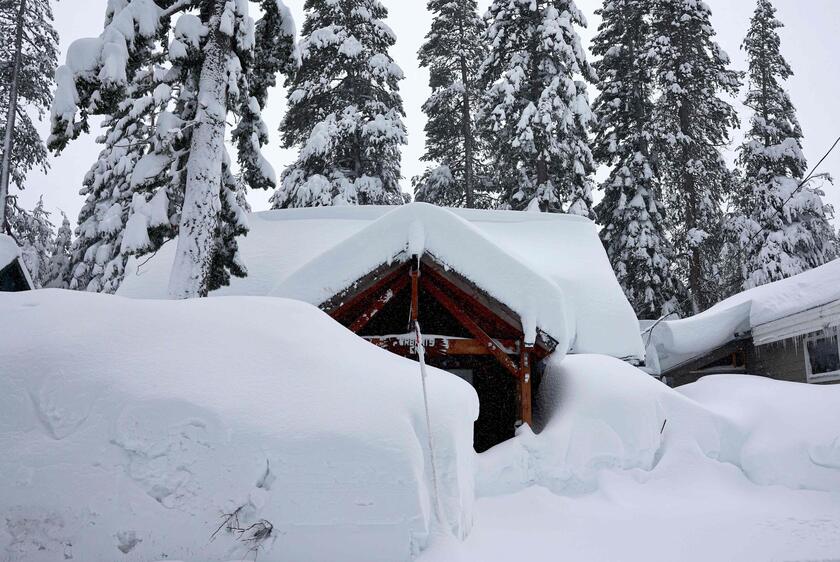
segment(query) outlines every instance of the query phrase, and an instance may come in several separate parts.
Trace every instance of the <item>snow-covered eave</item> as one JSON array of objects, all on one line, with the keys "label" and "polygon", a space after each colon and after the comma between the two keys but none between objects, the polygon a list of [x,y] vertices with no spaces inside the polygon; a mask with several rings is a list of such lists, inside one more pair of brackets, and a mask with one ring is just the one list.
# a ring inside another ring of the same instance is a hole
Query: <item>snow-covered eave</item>
[{"label": "snow-covered eave", "polygon": [[840,269],[840,258],[798,275],[751,289],[730,297],[696,316],[663,322],[655,327],[650,334],[652,346],[656,349],[661,370],[667,371],[706,354],[747,334],[751,334],[754,345],[763,345],[823,330],[840,324],[840,285],[837,280]]},{"label": "snow-covered eave", "polygon": [[35,290],[35,285],[28,269],[23,262],[22,258],[18,257],[17,261],[25,278],[28,285],[31,290]]},{"label": "snow-covered eave", "polygon": [[808,334],[840,327],[840,299],[834,301],[755,326],[752,331],[754,345],[758,346],[765,345],[788,339],[800,337]]},{"label": "snow-covered eave", "polygon": [[503,304],[520,318],[527,343],[535,344],[539,330],[557,342],[558,350],[569,351],[575,330],[573,316],[569,311],[562,289],[555,283],[536,272],[486,238],[482,232],[463,218],[449,210],[422,203],[414,203],[395,208],[353,236],[315,258],[275,287],[271,294],[300,300],[319,305],[346,291],[361,279],[385,265],[404,262],[413,256],[427,256],[443,267],[458,273],[494,299]]}]

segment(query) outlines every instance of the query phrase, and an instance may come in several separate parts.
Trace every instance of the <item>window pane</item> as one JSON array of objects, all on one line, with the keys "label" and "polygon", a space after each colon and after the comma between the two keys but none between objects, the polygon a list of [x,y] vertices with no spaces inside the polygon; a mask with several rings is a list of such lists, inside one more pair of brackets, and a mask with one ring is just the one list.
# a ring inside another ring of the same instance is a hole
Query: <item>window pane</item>
[{"label": "window pane", "polygon": [[812,375],[816,375],[828,373],[836,371],[840,371],[840,350],[838,350],[838,343],[836,337],[829,337],[812,340],[807,343]]}]

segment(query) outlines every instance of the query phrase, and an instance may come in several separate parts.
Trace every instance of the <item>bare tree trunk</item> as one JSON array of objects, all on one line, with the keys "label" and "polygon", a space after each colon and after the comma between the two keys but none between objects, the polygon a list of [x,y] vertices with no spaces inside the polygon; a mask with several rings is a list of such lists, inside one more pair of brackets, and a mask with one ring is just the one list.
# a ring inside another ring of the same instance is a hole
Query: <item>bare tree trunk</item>
[{"label": "bare tree trunk", "polygon": [[3,144],[2,164],[0,164],[0,232],[6,229],[7,215],[7,202],[11,172],[11,163],[14,140],[14,132],[17,114],[18,90],[23,38],[23,26],[26,4],[26,0],[20,0],[18,12],[13,59],[12,75],[10,84],[9,105]]},{"label": "bare tree trunk", "polygon": [[187,178],[176,253],[170,278],[169,291],[173,298],[192,298],[206,296],[211,264],[215,250],[215,238],[220,219],[221,203],[222,164],[223,160],[227,109],[227,90],[225,74],[225,42],[229,39],[218,29],[226,0],[215,0],[214,15],[211,20],[211,35],[205,47],[204,59],[199,80],[198,97],[199,105],[195,119],[197,124],[192,137],[190,154],[187,166]]}]

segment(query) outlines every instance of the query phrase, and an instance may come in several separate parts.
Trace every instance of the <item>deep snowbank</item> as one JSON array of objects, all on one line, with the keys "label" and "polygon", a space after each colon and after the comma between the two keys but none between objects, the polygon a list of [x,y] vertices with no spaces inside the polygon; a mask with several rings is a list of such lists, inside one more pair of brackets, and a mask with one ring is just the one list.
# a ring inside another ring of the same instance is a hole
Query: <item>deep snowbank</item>
[{"label": "deep snowbank", "polygon": [[840,551],[840,397],[840,387],[818,387],[745,376],[713,376],[675,392],[638,370],[614,359],[596,356],[568,356],[562,363],[550,363],[538,397],[546,416],[538,422],[539,435],[527,431],[479,456],[475,526],[467,541],[437,540],[420,557],[421,562],[473,562],[585,560],[589,562],[706,562],[718,559],[751,562],[834,559]]},{"label": "deep snowbank", "polygon": [[740,375],[706,377],[691,385],[679,388],[679,392],[725,420],[720,428],[722,432],[720,458],[741,468],[750,480],[760,485],[782,485],[787,487],[840,492],[840,386],[807,385]]},{"label": "deep snowbank", "polygon": [[687,451],[692,462],[717,461],[734,464],[755,484],[840,492],[840,387],[818,387],[739,375],[708,377],[695,384],[674,391],[638,369],[615,359],[601,356],[572,355],[560,362],[550,361],[537,398],[544,418],[535,421],[538,436],[526,428],[515,438],[479,456],[478,491],[481,496],[515,492],[536,483],[564,496],[596,491],[605,469],[653,471],[665,457],[683,458]]},{"label": "deep snowbank", "polygon": [[[261,544],[261,558],[284,560],[405,560],[426,542],[431,510],[422,399],[417,364],[382,351],[355,337],[311,305],[280,299],[235,297],[182,302],[146,301],[63,291],[0,294],[0,320],[8,329],[0,340],[0,545],[10,560],[51,561],[72,556],[75,560],[155,560],[164,558],[206,562],[245,558],[251,545],[224,530],[210,542],[223,513],[237,513],[241,529],[269,522],[274,530]],[[466,533],[471,525],[473,492],[472,423],[478,412],[473,389],[456,377],[433,370],[430,379],[431,404],[444,507],[457,535]]]}]

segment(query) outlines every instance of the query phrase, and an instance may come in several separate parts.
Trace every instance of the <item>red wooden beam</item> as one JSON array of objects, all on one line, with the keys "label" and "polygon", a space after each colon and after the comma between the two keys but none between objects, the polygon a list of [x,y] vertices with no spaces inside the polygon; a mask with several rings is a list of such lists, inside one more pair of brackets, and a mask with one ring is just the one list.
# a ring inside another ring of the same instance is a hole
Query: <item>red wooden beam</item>
[{"label": "red wooden beam", "polygon": [[478,320],[488,329],[497,334],[517,338],[523,333],[521,326],[511,320],[503,318],[474,295],[454,283],[438,271],[435,264],[424,268],[425,272],[439,288],[458,300],[460,304],[459,308],[466,310],[470,315]]},{"label": "red wooden beam", "polygon": [[[448,337],[449,336],[424,336],[424,347],[428,355],[457,356],[491,355],[490,350],[478,339]],[[414,334],[391,336],[365,336],[366,340],[377,346],[402,356],[412,356],[417,354],[415,338]],[[496,340],[499,346],[508,354],[516,354],[518,349],[518,341],[506,339],[507,340]]]},{"label": "red wooden beam", "polygon": [[412,256],[411,261],[412,261],[410,273],[411,283],[410,325],[409,328],[413,329],[419,316],[419,286],[420,270],[418,256]]},{"label": "red wooden beam", "polygon": [[524,339],[520,340],[519,383],[520,421],[533,427],[532,404],[532,397],[531,380],[532,376],[531,361],[531,355],[532,349],[526,347]]},{"label": "red wooden beam", "polygon": [[[520,319],[510,309],[498,301],[486,302],[490,297],[486,297],[478,287],[472,286],[469,280],[463,279],[459,280],[460,276],[456,274],[450,277],[445,274],[437,263],[424,261],[426,274],[433,278],[434,282],[443,290],[456,298],[464,309],[483,324],[486,330],[492,330],[492,333],[518,338],[523,335]],[[538,336],[534,353],[538,359],[543,359],[552,353],[557,344],[553,339],[540,331]]]},{"label": "red wooden beam", "polygon": [[510,372],[515,376],[520,376],[520,371],[517,366],[510,358],[478,324],[467,314],[452,301],[449,296],[442,291],[434,284],[425,277],[421,279],[423,287],[455,317],[475,338],[479,340],[498,361]]},{"label": "red wooden beam", "polygon": [[355,316],[351,313],[361,310],[366,310],[369,304],[385,291],[386,288],[394,284],[397,279],[405,274],[406,266],[402,266],[385,274],[379,279],[374,281],[366,288],[354,295],[348,295],[349,299],[330,310],[328,305],[326,308],[332,318],[339,319],[349,316]]},{"label": "red wooden beam", "polygon": [[348,327],[354,334],[359,332],[390,302],[408,285],[408,278],[403,275],[396,278],[391,286],[390,286]]}]

